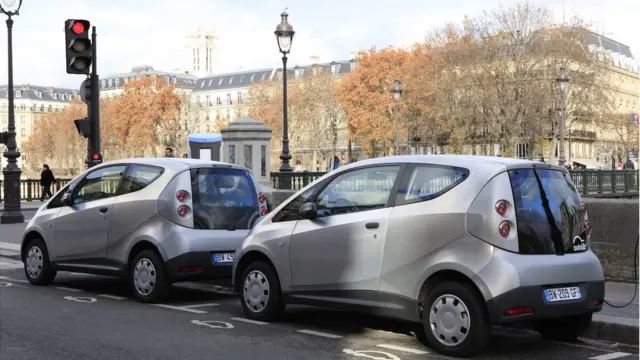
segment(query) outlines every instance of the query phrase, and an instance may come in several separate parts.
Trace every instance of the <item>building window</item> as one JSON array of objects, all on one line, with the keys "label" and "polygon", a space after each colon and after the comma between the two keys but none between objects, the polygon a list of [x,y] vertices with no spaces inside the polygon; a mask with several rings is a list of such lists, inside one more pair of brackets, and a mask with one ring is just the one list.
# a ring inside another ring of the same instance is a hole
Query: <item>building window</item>
[{"label": "building window", "polygon": [[237,95],[238,99],[238,103],[243,103],[242,92],[238,92]]},{"label": "building window", "polygon": [[25,128],[21,128],[21,136],[25,137],[27,133],[26,134],[26,130]]},{"label": "building window", "polygon": [[22,91],[20,90],[16,90],[15,93],[15,97],[22,97]]},{"label": "building window", "polygon": [[231,93],[227,93],[227,104],[230,104],[228,105],[232,104]]},{"label": "building window", "polygon": [[58,94],[56,93],[51,94],[53,95],[53,99],[56,100],[58,100]]},{"label": "building window", "polygon": [[211,106],[211,104],[210,95],[206,95],[206,100],[207,106]]},{"label": "building window", "polygon": [[335,64],[331,66],[331,71],[333,75],[337,75],[338,70],[338,66],[339,65]]},{"label": "building window", "polygon": [[51,112],[52,110],[52,105],[48,105],[48,111]]},{"label": "building window", "polygon": [[253,156],[252,152],[253,148],[252,145],[244,145],[244,166],[249,169],[251,170],[252,168],[252,160]]},{"label": "building window", "polygon": [[530,144],[528,143],[520,143],[516,144],[516,156],[521,159],[524,159],[529,158]]},{"label": "building window", "polygon": [[261,145],[261,176],[266,176],[266,145]]},{"label": "building window", "polygon": [[43,105],[40,106],[40,111],[43,112],[45,111],[45,106]]},{"label": "building window", "polygon": [[219,95],[216,100],[216,104],[219,105],[221,105],[222,104],[221,99],[221,98]]}]

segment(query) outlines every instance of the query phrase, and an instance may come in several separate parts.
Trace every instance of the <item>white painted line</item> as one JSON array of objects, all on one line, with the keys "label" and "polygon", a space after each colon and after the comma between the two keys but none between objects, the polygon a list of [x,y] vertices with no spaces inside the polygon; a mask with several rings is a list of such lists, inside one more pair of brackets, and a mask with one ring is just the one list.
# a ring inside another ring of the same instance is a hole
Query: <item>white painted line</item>
[{"label": "white painted line", "polygon": [[207,303],[205,304],[197,304],[193,305],[183,306],[185,308],[194,309],[192,308],[206,307],[217,306],[220,304],[216,303]]},{"label": "white painted line", "polygon": [[51,286],[56,289],[61,290],[73,292],[79,292],[83,290],[72,288],[65,287]]},{"label": "white painted line", "polygon": [[67,300],[74,301],[84,303],[93,303],[97,302],[97,299],[92,297],[80,297],[66,296],[63,298]]},{"label": "white painted line", "polygon": [[168,309],[183,311],[198,314],[205,314],[208,312],[199,310],[186,308],[185,307],[175,306],[163,304],[151,304],[151,305]]},{"label": "white painted line", "polygon": [[616,352],[614,353],[605,354],[588,358],[591,360],[610,360],[628,356],[633,355],[629,353]]},{"label": "white painted line", "polygon": [[99,294],[98,296],[115,300],[125,300],[126,298],[127,297],[122,297],[113,295],[105,294]]},{"label": "white painted line", "polygon": [[231,318],[231,320],[253,324],[260,325],[267,325],[270,323],[266,322],[265,322],[254,320],[238,317],[233,317],[235,318]]},{"label": "white painted line", "polygon": [[0,276],[0,279],[4,279],[9,281],[12,282],[24,283],[28,283],[30,282],[26,280],[14,279],[8,277],[2,276]]},{"label": "white painted line", "polygon": [[419,355],[428,354],[428,353],[429,352],[420,350],[404,347],[394,345],[384,344],[380,344],[376,346],[382,348],[383,348],[391,350],[395,350]]},{"label": "white painted line", "polygon": [[327,333],[310,330],[298,330],[297,332],[306,334],[329,338],[336,339],[342,338],[343,336]]},{"label": "white painted line", "polygon": [[19,244],[10,243],[4,242],[0,242],[0,249],[7,250],[11,250],[19,252],[21,249],[21,245]]}]

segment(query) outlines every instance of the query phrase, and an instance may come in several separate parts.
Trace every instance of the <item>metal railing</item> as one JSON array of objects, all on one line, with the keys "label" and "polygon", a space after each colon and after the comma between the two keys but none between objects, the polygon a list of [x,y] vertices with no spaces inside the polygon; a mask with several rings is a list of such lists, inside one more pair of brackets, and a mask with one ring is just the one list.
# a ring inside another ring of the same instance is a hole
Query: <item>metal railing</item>
[{"label": "metal railing", "polygon": [[[570,175],[574,184],[581,195],[593,196],[614,197],[634,196],[638,195],[639,183],[639,170],[571,170]],[[275,189],[292,190],[300,190],[316,179],[326,174],[326,172],[295,172],[289,173],[271,172],[271,183]],[[282,185],[289,183],[285,177],[290,177],[291,188],[287,188]]]},{"label": "metal railing", "polygon": [[[620,197],[637,196],[639,188],[639,170],[571,170],[570,174],[574,184],[581,195],[592,197]],[[327,173],[325,172],[293,172],[289,173],[271,172],[271,184],[275,189],[290,190],[299,190]],[[36,201],[42,197],[42,188],[38,179],[21,179],[20,184],[21,201]],[[366,180],[360,181],[356,180],[348,186],[356,191],[362,191],[371,186],[381,186],[386,187],[390,186],[387,180],[377,180],[373,182]],[[57,192],[72,179],[57,179],[57,182],[51,186],[52,193]],[[456,180],[454,179],[446,180],[442,178],[443,186]],[[112,191],[115,185],[110,182],[105,190]],[[287,188],[283,186],[288,183],[286,176],[290,179],[291,187]],[[4,192],[0,191],[0,201],[3,201]],[[0,179],[0,190],[3,189],[3,181]],[[441,185],[435,183],[435,188]]]}]

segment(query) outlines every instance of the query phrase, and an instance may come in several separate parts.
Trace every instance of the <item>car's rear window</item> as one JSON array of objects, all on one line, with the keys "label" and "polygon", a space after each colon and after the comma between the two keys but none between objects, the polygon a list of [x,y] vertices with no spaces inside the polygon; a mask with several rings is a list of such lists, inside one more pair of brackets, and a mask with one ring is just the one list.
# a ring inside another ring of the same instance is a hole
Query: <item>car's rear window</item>
[{"label": "car's rear window", "polygon": [[586,237],[585,218],[580,197],[573,184],[566,173],[558,170],[544,169],[518,169],[509,171],[514,198],[517,221],[519,249],[521,254],[562,254],[586,251]]},{"label": "car's rear window", "polygon": [[224,230],[250,229],[259,217],[259,206],[256,188],[250,173],[247,171],[236,169],[205,168],[191,170],[192,193],[193,197],[194,225],[195,229]]}]

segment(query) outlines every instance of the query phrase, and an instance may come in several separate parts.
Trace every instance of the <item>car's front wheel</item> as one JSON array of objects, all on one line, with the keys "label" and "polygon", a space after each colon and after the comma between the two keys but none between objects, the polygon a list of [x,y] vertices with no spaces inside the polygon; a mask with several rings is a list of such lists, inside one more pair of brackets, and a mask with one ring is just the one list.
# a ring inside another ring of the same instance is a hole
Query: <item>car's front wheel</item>
[{"label": "car's front wheel", "polygon": [[167,278],[163,262],[158,254],[151,250],[143,250],[135,256],[130,272],[130,282],[135,297],[140,301],[146,303],[153,303],[161,301],[169,294],[171,284]]},{"label": "car's front wheel", "polygon": [[482,299],[472,287],[462,283],[445,281],[434,286],[425,296],[422,303],[424,308],[422,316],[423,321],[422,334],[416,333],[417,337],[426,345],[444,355],[456,357],[466,357],[474,355],[485,349],[490,337],[490,325],[487,313]]},{"label": "car's front wheel", "polygon": [[43,239],[37,238],[30,241],[27,245],[23,260],[24,266],[25,274],[29,282],[34,285],[42,286],[52,284],[57,272],[51,268],[48,251]]},{"label": "car's front wheel", "polygon": [[586,313],[584,314],[576,315],[553,319],[547,319],[534,322],[534,327],[539,334],[544,338],[549,340],[569,342],[575,341],[587,331],[591,323],[593,314],[591,313]]},{"label": "car's front wheel", "polygon": [[244,269],[242,277],[241,298],[241,305],[246,316],[252,319],[266,321],[275,320],[283,313],[285,306],[282,298],[279,280],[275,271],[269,264],[259,261],[250,264]]}]

